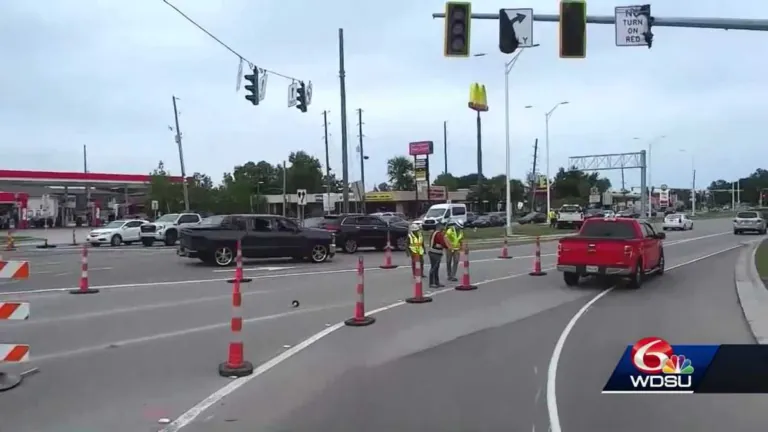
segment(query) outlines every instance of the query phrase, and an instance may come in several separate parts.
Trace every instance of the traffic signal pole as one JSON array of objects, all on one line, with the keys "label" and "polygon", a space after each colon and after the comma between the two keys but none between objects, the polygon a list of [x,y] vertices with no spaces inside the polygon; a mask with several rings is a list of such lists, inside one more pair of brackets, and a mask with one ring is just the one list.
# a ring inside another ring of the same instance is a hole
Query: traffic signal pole
[{"label": "traffic signal pole", "polygon": [[[694,28],[701,29],[742,30],[751,31],[768,31],[768,19],[711,18],[674,17],[654,17],[653,26],[658,27]],[[585,21],[589,24],[605,24],[612,25],[616,23],[615,16],[592,16],[588,15]],[[559,22],[560,18],[559,14],[533,14],[533,21],[552,22]],[[474,13],[470,15],[472,19],[487,20],[499,20],[499,13]],[[445,13],[433,13],[432,18],[445,18]]]}]

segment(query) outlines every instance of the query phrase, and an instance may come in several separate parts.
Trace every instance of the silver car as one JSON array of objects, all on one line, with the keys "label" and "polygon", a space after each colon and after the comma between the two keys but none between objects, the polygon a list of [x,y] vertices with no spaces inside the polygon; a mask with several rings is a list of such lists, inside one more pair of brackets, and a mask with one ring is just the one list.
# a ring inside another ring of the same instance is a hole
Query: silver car
[{"label": "silver car", "polygon": [[737,235],[746,232],[756,232],[760,234],[766,234],[767,228],[765,219],[761,213],[756,211],[744,211],[738,213],[733,221],[733,232]]}]

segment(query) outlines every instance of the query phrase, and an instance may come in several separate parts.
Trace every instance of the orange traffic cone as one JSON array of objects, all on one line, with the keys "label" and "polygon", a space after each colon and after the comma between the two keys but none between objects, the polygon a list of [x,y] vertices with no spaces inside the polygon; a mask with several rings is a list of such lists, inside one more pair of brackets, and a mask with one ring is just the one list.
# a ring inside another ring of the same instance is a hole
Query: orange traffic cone
[{"label": "orange traffic cone", "polygon": [[357,277],[358,279],[356,287],[357,299],[355,305],[354,317],[345,320],[345,325],[355,327],[361,327],[373,324],[376,320],[374,317],[365,315],[364,295],[364,261],[362,256],[358,257],[357,272]]},{"label": "orange traffic cone", "polygon": [[541,256],[540,239],[537,235],[535,246],[535,253],[533,267],[533,271],[528,274],[531,276],[543,276],[548,273],[542,271],[541,262]]},{"label": "orange traffic cone", "polygon": [[387,235],[387,242],[385,248],[385,253],[383,265],[378,266],[382,269],[393,269],[399,266],[392,264],[392,248],[390,239],[390,233],[388,230]]},{"label": "orange traffic cone", "polygon": [[502,247],[501,254],[498,258],[501,259],[510,259],[513,257],[509,255],[508,250],[508,240],[506,234],[505,234]]},{"label": "orange traffic cone", "polygon": [[461,252],[460,259],[463,263],[464,272],[462,276],[462,280],[461,284],[455,287],[455,290],[464,291],[476,290],[478,287],[470,283],[469,260],[469,250],[467,245],[465,244],[464,248]]}]

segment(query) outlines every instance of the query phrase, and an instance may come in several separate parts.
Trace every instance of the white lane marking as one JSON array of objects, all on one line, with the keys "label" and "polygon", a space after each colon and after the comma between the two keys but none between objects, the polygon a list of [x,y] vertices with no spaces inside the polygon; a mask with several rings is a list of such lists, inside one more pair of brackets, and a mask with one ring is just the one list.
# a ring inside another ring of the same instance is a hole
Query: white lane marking
[{"label": "white lane marking", "polygon": [[[257,367],[251,375],[233,380],[228,384],[187,411],[159,432],[176,432],[190,423],[207,409],[252,380],[258,377],[332,333],[345,326],[344,322],[339,322],[308,338],[277,356]],[[528,275],[529,272],[525,272],[473,283],[478,286]],[[369,311],[366,315],[374,315],[407,303],[399,301],[389,305]],[[453,287],[434,291],[424,295],[429,297],[439,294],[456,291]],[[556,267],[546,267],[544,271],[552,270]]]},{"label": "white lane marking", "polygon": [[[556,386],[557,370],[564,345],[570,333],[580,318],[600,299],[615,289],[615,285],[599,293],[587,303],[573,316],[564,329],[557,342],[550,360],[547,376],[547,408],[551,427],[553,432],[561,432],[561,428],[557,404],[556,391]],[[668,271],[698,262],[723,253],[742,247],[740,244],[702,256],[696,258],[667,268]]]},{"label": "white lane marking", "polygon": [[[74,356],[96,351],[112,348],[119,348],[127,345],[131,345],[148,342],[180,336],[229,327],[232,323],[228,321],[226,322],[191,328],[171,332],[155,334],[148,336],[111,342],[95,346],[91,346],[79,348],[73,350],[58,352],[36,356],[30,359],[30,362],[40,362],[55,359]],[[350,307],[354,302],[336,304],[314,307],[268,315],[243,319],[243,323],[250,323],[275,319],[295,315],[339,308],[346,307]]]},{"label": "white lane marking", "polygon": [[[241,270],[246,271],[275,271],[293,269],[297,266],[293,266],[271,267],[263,266],[261,267],[245,267]],[[219,269],[215,270],[211,270],[215,273],[229,273],[234,272],[238,269]]]},{"label": "white lane marking", "polygon": [[[230,278],[212,278],[210,279],[182,280],[139,283],[135,283],[108,285],[92,286],[94,288],[103,290],[127,288],[146,288],[168,286],[225,282]],[[356,271],[355,269],[337,269],[339,270],[309,271],[269,275],[262,275],[251,277],[254,279],[268,279],[312,275],[322,275],[348,273],[352,273]],[[0,292],[0,296],[7,295],[19,295],[67,292],[78,287],[66,287],[64,288],[49,288],[43,289],[8,292]],[[723,232],[697,237],[666,242],[665,245],[668,246],[727,234],[730,232]],[[471,263],[477,263],[499,261],[509,261],[496,258],[487,258],[489,259],[472,260]],[[535,256],[526,256],[515,256],[513,259],[531,259]],[[374,267],[364,269],[367,271],[382,271],[382,269]],[[395,270],[405,270],[410,267],[406,264]],[[549,257],[554,256],[557,254],[542,254],[541,257]],[[426,268],[430,265],[425,264]]]}]

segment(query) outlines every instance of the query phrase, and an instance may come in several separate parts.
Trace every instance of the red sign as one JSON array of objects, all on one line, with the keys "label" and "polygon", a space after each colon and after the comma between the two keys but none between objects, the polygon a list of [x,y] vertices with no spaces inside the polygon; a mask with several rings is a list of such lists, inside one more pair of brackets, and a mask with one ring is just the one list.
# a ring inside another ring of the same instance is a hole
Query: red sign
[{"label": "red sign", "polygon": [[444,186],[430,186],[428,189],[428,194],[429,200],[434,201],[447,201],[448,197],[447,188]]},{"label": "red sign", "polygon": [[411,156],[424,155],[429,155],[433,153],[433,141],[421,141],[419,142],[413,142],[409,143],[409,153]]}]

